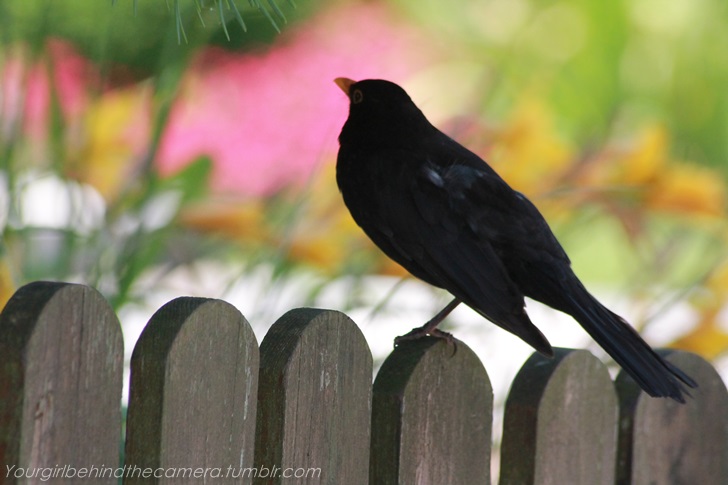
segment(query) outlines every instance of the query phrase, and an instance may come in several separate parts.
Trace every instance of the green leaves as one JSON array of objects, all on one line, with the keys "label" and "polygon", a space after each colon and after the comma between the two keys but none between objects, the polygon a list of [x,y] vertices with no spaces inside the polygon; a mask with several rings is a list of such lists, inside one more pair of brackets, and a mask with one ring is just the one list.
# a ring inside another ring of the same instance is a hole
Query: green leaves
[{"label": "green leaves", "polygon": [[[248,31],[243,15],[235,0],[213,0],[212,6],[208,6],[204,0],[191,0],[194,4],[196,12],[201,24],[205,26],[203,11],[208,10],[216,10],[220,24],[227,40],[231,40],[227,25],[229,21],[228,15],[232,14],[233,17],[244,33]],[[277,4],[275,0],[267,0],[267,7],[259,0],[249,0],[249,10],[254,10],[261,14],[266,18],[277,33],[282,32],[278,22],[287,23],[286,17],[281,9]],[[174,8],[175,22],[178,42],[181,43],[184,38],[186,44],[188,41],[184,25],[187,10],[182,7],[183,0],[174,0]],[[291,7],[295,8],[295,3],[288,1]]]}]

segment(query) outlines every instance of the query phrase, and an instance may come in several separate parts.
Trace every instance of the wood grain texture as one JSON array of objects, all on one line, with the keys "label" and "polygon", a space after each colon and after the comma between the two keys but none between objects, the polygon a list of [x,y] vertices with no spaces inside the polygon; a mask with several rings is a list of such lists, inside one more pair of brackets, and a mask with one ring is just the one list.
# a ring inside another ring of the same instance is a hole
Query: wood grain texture
[{"label": "wood grain texture", "polygon": [[[251,477],[235,478],[241,469],[252,467],[255,428],[259,358],[257,343],[251,327],[237,309],[222,300],[184,297],[173,300],[161,308],[150,320],[134,350],[131,363],[130,400],[127,425],[126,464],[130,467],[160,469],[167,473],[181,475],[147,480],[132,475],[124,483],[180,483],[180,476],[205,468],[215,483],[251,483]],[[205,482],[202,477],[187,482]]]},{"label": "wood grain texture", "polygon": [[370,471],[372,482],[381,485],[397,484],[408,485],[424,484],[473,485],[490,483],[490,458],[493,393],[487,373],[476,356],[464,343],[456,341],[456,347],[439,339],[426,338],[400,344],[383,364],[374,383],[372,423],[372,453]]},{"label": "wood grain texture", "polygon": [[[119,464],[119,447],[121,432],[121,395],[123,371],[123,341],[119,323],[111,308],[98,292],[86,286],[62,283],[36,282],[20,288],[10,300],[0,316],[0,463],[30,470],[68,466],[76,470],[107,467],[116,468]],[[115,477],[94,478],[94,483],[116,483]],[[2,478],[7,483],[15,483],[14,474],[7,475],[3,465]],[[89,478],[68,478],[64,483],[88,483]]]},{"label": "wood grain texture", "polygon": [[354,323],[344,314],[333,311],[304,308],[291,311],[282,316],[271,328],[261,344],[261,359],[256,466],[272,470],[320,468],[320,475],[313,472],[307,476],[286,479],[282,475],[261,477],[254,483],[261,484],[296,484],[363,485],[368,483],[369,440],[371,408],[372,357],[365,339]]},{"label": "wood grain texture", "polygon": [[723,485],[728,483],[728,392],[724,383],[712,365],[695,354],[679,351],[661,351],[667,360],[676,365],[698,382],[699,388],[689,390],[693,398],[688,398],[686,404],[682,405],[671,400],[650,398],[625,373],[621,373],[616,381],[621,403],[620,420],[620,449],[618,475],[618,483],[640,485],[644,484],[699,485]]},{"label": "wood grain texture", "polygon": [[588,351],[555,348],[555,358],[549,359],[535,353],[527,361],[517,375],[507,398],[504,421],[504,435],[501,452],[501,485],[520,484],[613,484],[615,477],[618,407],[615,389],[605,366]]}]

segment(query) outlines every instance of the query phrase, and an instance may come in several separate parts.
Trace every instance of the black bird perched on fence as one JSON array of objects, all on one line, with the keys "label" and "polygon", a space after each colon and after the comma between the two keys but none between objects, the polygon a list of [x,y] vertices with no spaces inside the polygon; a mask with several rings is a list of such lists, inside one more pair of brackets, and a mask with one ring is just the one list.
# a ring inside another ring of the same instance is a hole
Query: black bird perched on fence
[{"label": "black bird perched on fence", "polygon": [[335,81],[350,99],[349,115],[339,137],[336,178],[345,203],[355,221],[381,250],[415,276],[432,285],[448,290],[456,298],[426,324],[399,338],[395,342],[431,335],[450,337],[435,327],[462,301],[491,322],[516,335],[546,356],[553,355],[551,345],[530,320],[525,310],[524,295],[573,316],[581,325],[649,395],[684,402],[685,387],[697,387],[695,381],[656,353],[624,319],[607,309],[590,294],[572,271],[569,259],[537,208],[522,194],[514,190],[482,159],[434,127],[400,86],[384,80],[355,81],[338,77]]}]

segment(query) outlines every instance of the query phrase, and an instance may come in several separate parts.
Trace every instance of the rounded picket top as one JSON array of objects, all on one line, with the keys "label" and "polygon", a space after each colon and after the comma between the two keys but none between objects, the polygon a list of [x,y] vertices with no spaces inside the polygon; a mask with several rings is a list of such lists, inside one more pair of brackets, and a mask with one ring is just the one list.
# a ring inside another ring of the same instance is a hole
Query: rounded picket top
[{"label": "rounded picket top", "polygon": [[[288,311],[270,329],[261,344],[261,364],[258,409],[258,423],[255,461],[257,470],[262,472],[276,467],[280,470],[290,468],[306,474],[304,479],[295,483],[325,483],[368,484],[369,440],[371,413],[372,356],[365,338],[354,322],[344,314],[336,311],[306,308]],[[256,483],[290,483],[281,476],[260,476]]]},{"label": "rounded picket top", "polygon": [[514,380],[506,402],[501,460],[501,484],[546,483],[560,484],[569,483],[614,484],[618,418],[618,403],[613,383],[604,364],[588,351],[554,348],[555,356],[550,359],[535,352],[525,363]]},{"label": "rounded picket top", "polygon": [[[140,336],[132,355],[130,397],[127,425],[126,464],[131,467],[176,470],[203,468],[251,467],[254,443],[259,355],[257,341],[249,323],[235,307],[221,300],[183,297],[168,302],[154,314]],[[142,477],[130,476],[124,482],[145,481]],[[174,477],[166,481],[173,484]]]},{"label": "rounded picket top", "polygon": [[492,423],[493,391],[486,371],[481,362],[468,346],[457,340],[453,343],[429,337],[399,344],[383,364],[374,381],[372,419],[372,444],[370,472],[372,483],[382,484],[419,483],[465,484],[490,483],[490,456]]},{"label": "rounded picket top", "polygon": [[672,350],[660,350],[660,354],[668,361],[681,369],[698,383],[698,388],[689,390],[685,405],[669,399],[653,398],[644,393],[625,372],[621,372],[616,379],[617,390],[620,398],[620,447],[617,473],[620,483],[642,484],[661,483],[679,483],[724,484],[728,473],[728,391],[724,382],[713,366],[700,356],[688,352]]},{"label": "rounded picket top", "polygon": [[[118,463],[121,426],[121,398],[123,371],[123,340],[119,321],[108,303],[96,290],[83,285],[52,282],[34,282],[20,288],[8,302],[0,317],[0,462],[28,470],[56,467],[60,464],[76,468],[107,465],[114,466]],[[99,483],[116,483],[115,477],[100,478]]]}]

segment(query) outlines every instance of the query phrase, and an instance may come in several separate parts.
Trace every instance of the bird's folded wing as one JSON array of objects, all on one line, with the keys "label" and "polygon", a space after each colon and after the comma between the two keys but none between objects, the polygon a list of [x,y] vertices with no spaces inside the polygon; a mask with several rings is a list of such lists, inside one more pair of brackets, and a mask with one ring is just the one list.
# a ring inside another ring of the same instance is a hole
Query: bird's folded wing
[{"label": "bird's folded wing", "polygon": [[375,242],[390,256],[416,276],[445,289],[493,322],[520,337],[539,351],[550,354],[551,348],[544,336],[530,321],[524,310],[523,295],[511,279],[486,234],[471,226],[479,218],[474,216],[481,208],[468,206],[468,195],[473,189],[471,182],[463,177],[451,177],[431,166],[426,166],[404,185],[404,190],[382,188],[378,198],[383,204],[377,212],[383,217],[377,227],[365,228]]}]

